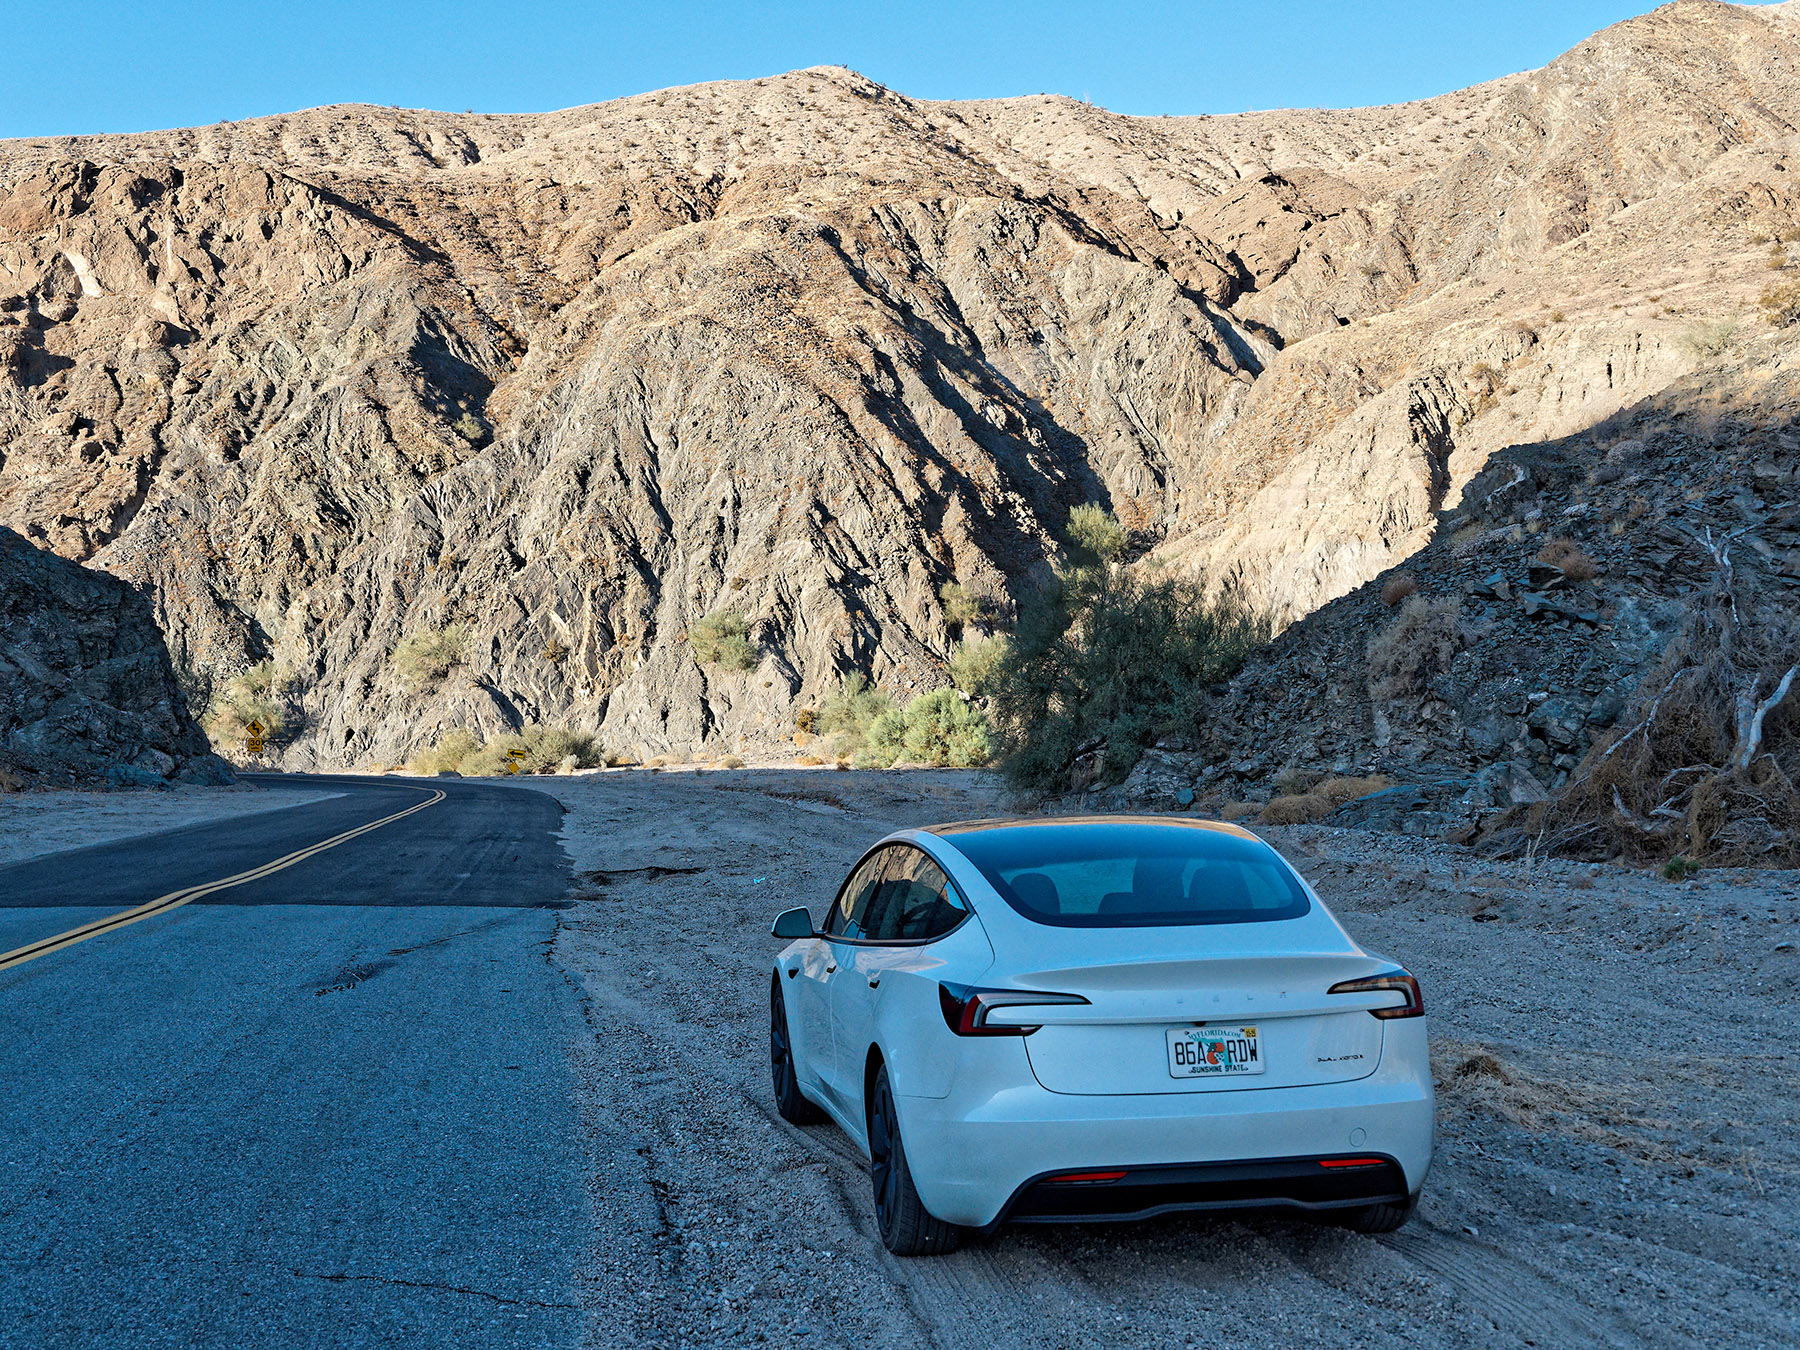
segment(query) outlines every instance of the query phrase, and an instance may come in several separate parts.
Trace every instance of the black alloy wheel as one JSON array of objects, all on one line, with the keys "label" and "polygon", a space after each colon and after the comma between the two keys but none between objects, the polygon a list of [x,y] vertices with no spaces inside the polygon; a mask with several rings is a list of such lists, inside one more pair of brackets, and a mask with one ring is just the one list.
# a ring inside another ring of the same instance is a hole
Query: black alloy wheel
[{"label": "black alloy wheel", "polygon": [[961,1236],[958,1227],[938,1220],[926,1210],[913,1183],[899,1129],[895,1107],[885,1065],[878,1067],[869,1106],[869,1139],[873,1192],[878,1226],[885,1246],[898,1256],[939,1255],[955,1249]]},{"label": "black alloy wheel", "polygon": [[784,1120],[797,1125],[815,1124],[824,1119],[822,1110],[803,1095],[798,1086],[780,978],[777,973],[771,984],[770,1043],[772,1088],[778,1113]]}]

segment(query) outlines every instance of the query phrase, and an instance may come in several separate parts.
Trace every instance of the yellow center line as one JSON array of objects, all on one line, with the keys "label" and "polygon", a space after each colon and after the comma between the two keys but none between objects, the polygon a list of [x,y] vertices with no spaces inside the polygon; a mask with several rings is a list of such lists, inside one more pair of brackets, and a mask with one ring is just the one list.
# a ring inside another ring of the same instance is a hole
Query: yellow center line
[{"label": "yellow center line", "polygon": [[211,894],[266,877],[357,837],[425,809],[444,799],[446,794],[441,790],[433,790],[429,798],[412,806],[236,875],[174,891],[141,905],[11,951],[0,954],[1,971],[73,945],[87,939],[169,911]]}]

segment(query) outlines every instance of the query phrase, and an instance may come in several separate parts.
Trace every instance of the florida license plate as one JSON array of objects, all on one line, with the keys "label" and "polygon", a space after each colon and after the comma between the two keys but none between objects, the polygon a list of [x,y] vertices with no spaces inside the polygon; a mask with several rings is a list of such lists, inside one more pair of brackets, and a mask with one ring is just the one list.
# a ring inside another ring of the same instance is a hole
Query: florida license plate
[{"label": "florida license plate", "polygon": [[1171,1028],[1166,1032],[1170,1075],[1175,1078],[1263,1074],[1265,1070],[1257,1028],[1253,1026]]}]

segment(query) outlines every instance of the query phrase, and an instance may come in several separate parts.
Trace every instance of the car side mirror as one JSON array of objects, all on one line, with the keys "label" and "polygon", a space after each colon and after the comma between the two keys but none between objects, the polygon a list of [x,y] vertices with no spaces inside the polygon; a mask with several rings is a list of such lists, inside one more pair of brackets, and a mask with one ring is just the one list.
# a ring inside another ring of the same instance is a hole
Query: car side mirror
[{"label": "car side mirror", "polygon": [[784,911],[775,919],[771,932],[774,937],[789,940],[808,938],[814,936],[815,931],[809,910],[797,907]]}]

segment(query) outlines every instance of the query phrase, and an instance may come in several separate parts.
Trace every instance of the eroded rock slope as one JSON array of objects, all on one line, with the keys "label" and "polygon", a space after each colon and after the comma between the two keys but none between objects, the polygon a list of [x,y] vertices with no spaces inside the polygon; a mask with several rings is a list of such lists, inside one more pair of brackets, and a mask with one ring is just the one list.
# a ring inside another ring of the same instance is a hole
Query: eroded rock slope
[{"label": "eroded rock slope", "polygon": [[128,787],[231,782],[230,770],[210,752],[205,734],[190,716],[147,601],[116,579],[32,546],[13,531],[0,528],[0,777],[8,789],[94,785]]},{"label": "eroded rock slope", "polygon": [[[956,634],[938,593],[952,581],[1005,602],[1042,573],[1071,504],[1105,500],[1162,561],[1241,588],[1288,622],[1414,553],[1494,451],[1573,435],[1695,370],[1694,325],[1754,312],[1774,237],[1800,226],[1800,8],[1682,2],[1604,32],[1543,70],[1400,108],[1132,119],[1062,98],[922,103],[837,68],[674,90],[543,116],[496,117],[347,106],[185,131],[0,144],[0,518],[48,548],[148,587],[178,660],[217,677],[267,659],[288,678],[290,765],[394,762],[454,725],[486,732],[536,719],[597,728],[611,745],[690,751],[771,742],[847,670],[904,692],[933,684]],[[684,637],[697,620],[724,610],[749,623],[754,669],[697,664]],[[404,680],[393,653],[408,636],[455,626],[466,632],[462,663],[437,683]]]}]

